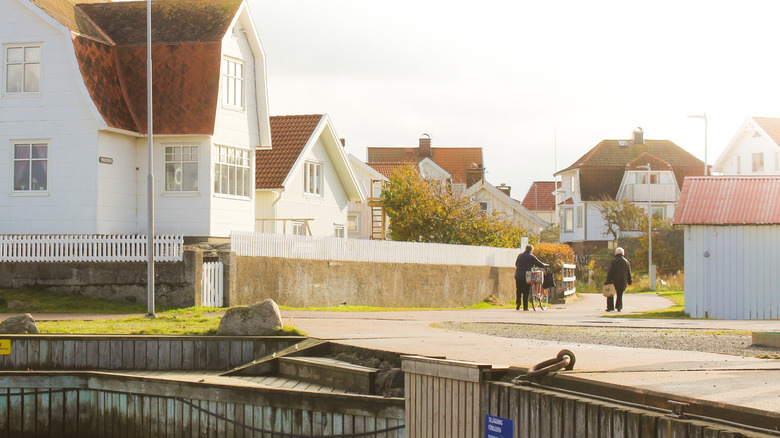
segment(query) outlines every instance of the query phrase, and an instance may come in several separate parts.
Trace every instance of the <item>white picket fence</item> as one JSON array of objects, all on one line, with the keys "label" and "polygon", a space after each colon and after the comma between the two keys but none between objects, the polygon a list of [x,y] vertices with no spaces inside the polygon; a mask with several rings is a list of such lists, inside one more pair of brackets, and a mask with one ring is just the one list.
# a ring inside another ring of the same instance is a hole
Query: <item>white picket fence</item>
[{"label": "white picket fence", "polygon": [[427,243],[403,242],[325,237],[299,236],[265,233],[235,231],[230,234],[231,250],[239,256],[273,257],[336,261],[355,261],[385,263],[403,263],[504,267],[513,267],[519,253],[518,249]]},{"label": "white picket fence", "polygon": [[[147,237],[142,235],[0,235],[0,262],[147,262]],[[181,261],[183,252],[183,237],[179,235],[161,235],[154,238],[155,261],[160,262]]]},{"label": "white picket fence", "polygon": [[206,262],[203,264],[202,277],[202,286],[201,305],[211,307],[222,307],[224,295],[223,288],[223,276],[224,268],[222,262],[216,261],[214,262]]}]

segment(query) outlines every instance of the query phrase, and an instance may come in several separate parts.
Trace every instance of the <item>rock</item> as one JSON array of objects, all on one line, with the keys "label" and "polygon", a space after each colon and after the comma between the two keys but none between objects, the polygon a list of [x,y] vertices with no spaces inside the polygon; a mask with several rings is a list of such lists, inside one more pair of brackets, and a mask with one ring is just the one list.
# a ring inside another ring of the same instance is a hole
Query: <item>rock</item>
[{"label": "rock", "polygon": [[278,306],[272,299],[268,298],[259,303],[246,307],[240,307],[228,309],[221,320],[216,335],[239,336],[264,336],[271,335],[277,329],[282,327],[281,315]]},{"label": "rock", "polygon": [[22,310],[27,308],[27,306],[24,302],[17,300],[12,300],[7,303],[7,307],[9,311],[15,311]]},{"label": "rock", "polygon": [[379,372],[376,377],[376,392],[384,396],[396,397],[400,396],[403,397],[404,389],[404,373],[398,368],[392,368],[388,370]]},{"label": "rock", "polygon": [[31,314],[25,314],[11,317],[0,323],[0,333],[7,334],[36,334],[40,333]]}]

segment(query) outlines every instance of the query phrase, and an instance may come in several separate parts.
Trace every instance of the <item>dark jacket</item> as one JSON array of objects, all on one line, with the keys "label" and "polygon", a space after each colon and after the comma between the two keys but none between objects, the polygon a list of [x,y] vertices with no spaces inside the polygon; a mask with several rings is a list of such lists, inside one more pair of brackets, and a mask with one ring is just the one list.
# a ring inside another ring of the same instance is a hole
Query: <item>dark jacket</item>
[{"label": "dark jacket", "polygon": [[613,284],[617,291],[624,291],[628,285],[632,285],[632,281],[630,264],[626,258],[622,255],[615,255],[609,267],[606,279],[605,284]]},{"label": "dark jacket", "polygon": [[526,272],[530,271],[532,267],[546,267],[547,265],[541,261],[528,250],[523,252],[517,257],[516,262],[516,266],[515,279],[525,281],[526,277]]}]

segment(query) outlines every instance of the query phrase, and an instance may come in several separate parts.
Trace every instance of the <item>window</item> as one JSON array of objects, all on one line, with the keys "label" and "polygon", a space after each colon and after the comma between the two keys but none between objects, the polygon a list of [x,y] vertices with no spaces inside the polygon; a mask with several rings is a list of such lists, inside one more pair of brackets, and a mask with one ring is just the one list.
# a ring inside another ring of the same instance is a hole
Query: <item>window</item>
[{"label": "window", "polygon": [[377,199],[381,198],[382,195],[381,195],[384,184],[384,180],[372,180],[372,197]]},{"label": "window", "polygon": [[229,107],[240,109],[244,109],[244,63],[235,59],[223,58],[223,105]]},{"label": "window", "polygon": [[45,191],[48,190],[48,144],[43,142],[32,142],[28,143],[13,143],[13,190],[23,192]]},{"label": "window", "polygon": [[323,177],[322,172],[322,163],[305,162],[304,167],[304,193],[308,195],[322,196],[322,181]]},{"label": "window", "polygon": [[580,207],[577,207],[577,228],[581,228],[583,227],[584,219],[584,210],[582,206],[578,206]]},{"label": "window", "polygon": [[564,224],[563,228],[564,232],[573,232],[574,228],[573,227],[573,216],[574,212],[572,208],[568,208],[563,210],[564,212]]},{"label": "window", "polygon": [[571,175],[570,178],[570,184],[571,194],[574,194],[576,191],[576,186],[575,188],[576,182],[576,180],[575,175]]},{"label": "window", "polygon": [[736,174],[741,174],[741,156],[737,156],[736,159]]},{"label": "window", "polygon": [[665,208],[663,207],[652,207],[651,212],[652,210],[652,215],[654,219],[665,219],[666,217],[665,212]]},{"label": "window", "polygon": [[249,150],[220,146],[215,146],[215,152],[217,156],[215,161],[214,176],[214,192],[220,194],[231,195],[245,197],[251,197],[251,192],[253,189],[253,179],[251,154]]},{"label": "window", "polygon": [[352,215],[348,215],[348,223],[347,225],[348,231],[353,232],[357,232],[359,223],[358,220],[359,220],[357,215],[351,214]]},{"label": "window", "polygon": [[165,190],[169,192],[198,192],[198,176],[199,146],[195,145],[189,145],[185,146],[165,146]]},{"label": "window", "polygon": [[7,94],[14,94],[37,93],[41,91],[41,45],[6,45],[4,48],[4,92]]},{"label": "window", "polygon": [[[636,174],[636,184],[647,184],[647,172],[640,172]],[[660,178],[660,173],[654,173],[650,172],[650,184],[659,184]]]},{"label": "window", "polygon": [[293,221],[292,224],[292,234],[294,235],[298,235],[302,236],[306,235],[305,230],[305,226],[303,221]]},{"label": "window", "polygon": [[338,224],[334,224],[334,237],[339,238],[345,238],[345,229],[344,225]]},{"label": "window", "polygon": [[752,170],[754,173],[757,172],[763,172],[764,170],[764,156],[763,152],[758,152],[760,153],[753,153],[752,156]]},{"label": "window", "polygon": [[479,208],[481,212],[487,213],[488,209],[488,203],[483,201],[481,202],[479,202]]}]

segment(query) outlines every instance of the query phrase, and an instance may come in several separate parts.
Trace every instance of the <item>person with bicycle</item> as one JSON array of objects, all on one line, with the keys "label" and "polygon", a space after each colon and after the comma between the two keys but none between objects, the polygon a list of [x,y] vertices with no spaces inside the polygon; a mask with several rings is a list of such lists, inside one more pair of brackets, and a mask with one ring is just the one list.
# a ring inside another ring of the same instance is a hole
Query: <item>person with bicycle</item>
[{"label": "person with bicycle", "polygon": [[545,268],[549,266],[549,265],[541,261],[532,253],[534,248],[530,243],[521,254],[520,253],[516,260],[516,270],[515,274],[516,286],[516,310],[520,309],[521,297],[524,311],[528,311],[528,301],[531,285],[526,282],[526,272],[530,271],[533,267]]}]

